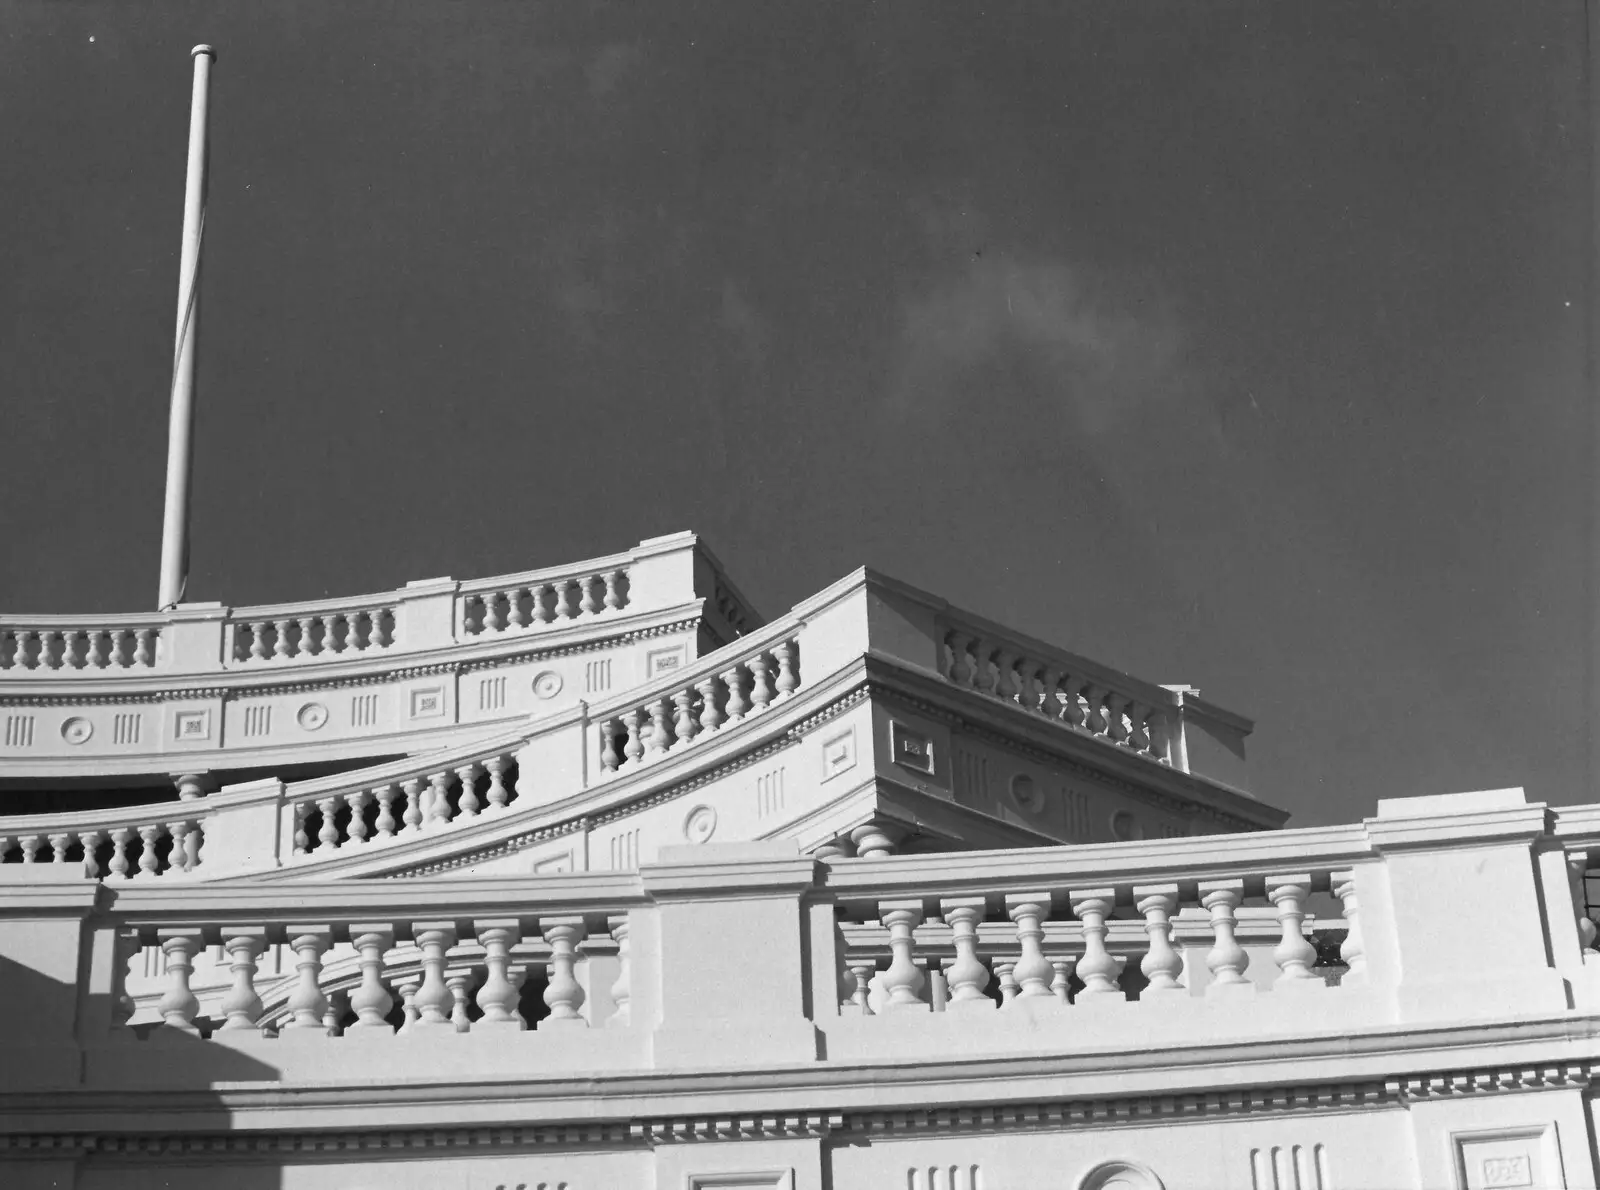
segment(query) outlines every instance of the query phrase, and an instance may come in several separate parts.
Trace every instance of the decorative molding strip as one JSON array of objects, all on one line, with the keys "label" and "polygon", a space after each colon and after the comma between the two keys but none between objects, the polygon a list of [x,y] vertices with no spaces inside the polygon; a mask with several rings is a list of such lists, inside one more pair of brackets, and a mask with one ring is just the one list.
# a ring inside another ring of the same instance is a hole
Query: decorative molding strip
[{"label": "decorative molding strip", "polygon": [[550,659],[584,654],[615,646],[691,630],[697,626],[697,621],[690,619],[643,629],[632,630],[595,640],[542,650],[531,650],[489,658],[477,659],[460,663],[460,672],[465,673],[485,669],[499,668],[532,660]]},{"label": "decorative molding strip", "polygon": [[453,1150],[587,1145],[630,1146],[695,1142],[845,1135],[894,1137],[926,1133],[965,1133],[1149,1124],[1153,1122],[1310,1111],[1404,1108],[1409,1102],[1443,1097],[1589,1088],[1594,1068],[1586,1062],[1423,1075],[1388,1080],[1253,1088],[1191,1094],[1111,1097],[1041,1103],[973,1105],[923,1109],[689,1117],[524,1126],[461,1127],[348,1132],[244,1133],[148,1136],[53,1133],[0,1134],[0,1153],[43,1158],[74,1158],[90,1152],[139,1158],[199,1155],[323,1154],[381,1150]]},{"label": "decorative molding strip", "polygon": [[128,1158],[167,1158],[182,1156],[320,1154],[407,1150],[468,1150],[568,1146],[652,1147],[683,1142],[824,1137],[844,1123],[844,1117],[836,1112],[726,1117],[689,1117],[571,1124],[340,1132],[253,1133],[175,1135],[22,1134],[0,1135],[0,1153],[45,1158],[75,1158],[91,1152]]}]

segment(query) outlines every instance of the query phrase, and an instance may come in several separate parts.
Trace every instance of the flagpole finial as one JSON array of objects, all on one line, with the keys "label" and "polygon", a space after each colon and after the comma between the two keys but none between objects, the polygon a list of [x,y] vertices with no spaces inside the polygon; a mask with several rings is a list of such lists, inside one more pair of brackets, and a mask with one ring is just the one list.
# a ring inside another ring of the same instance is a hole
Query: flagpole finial
[{"label": "flagpole finial", "polygon": [[194,47],[191,51],[191,58],[203,54],[210,56],[214,61],[217,56],[216,52],[213,47],[209,45],[202,44]]}]

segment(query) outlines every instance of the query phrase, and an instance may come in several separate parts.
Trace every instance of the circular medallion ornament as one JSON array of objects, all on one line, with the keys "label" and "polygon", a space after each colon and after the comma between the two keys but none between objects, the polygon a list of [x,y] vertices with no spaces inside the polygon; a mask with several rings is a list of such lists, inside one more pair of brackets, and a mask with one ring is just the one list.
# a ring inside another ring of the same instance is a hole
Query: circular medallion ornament
[{"label": "circular medallion ornament", "polygon": [[700,805],[691,810],[685,820],[683,831],[685,838],[692,843],[702,844],[710,840],[716,828],[717,816],[713,808],[706,805]]},{"label": "circular medallion ornament", "polygon": [[297,721],[304,730],[313,731],[320,729],[328,722],[329,712],[323,704],[312,702],[304,705],[297,714]]},{"label": "circular medallion ornament", "polygon": [[1031,814],[1039,814],[1044,808],[1044,794],[1030,774],[1020,773],[1013,777],[1010,786],[1011,794],[1018,807]]},{"label": "circular medallion ornament", "polygon": [[93,725],[88,719],[81,717],[72,717],[64,721],[60,729],[62,737],[67,743],[74,745],[81,745],[90,739],[93,733]]},{"label": "circular medallion ornament", "polygon": [[1114,839],[1121,841],[1131,841],[1138,838],[1138,831],[1136,818],[1132,812],[1125,810],[1118,810],[1113,813],[1110,820],[1111,833]]},{"label": "circular medallion ornament", "polygon": [[532,684],[533,691],[537,698],[548,700],[558,695],[563,687],[563,680],[557,672],[547,670],[536,675]]}]

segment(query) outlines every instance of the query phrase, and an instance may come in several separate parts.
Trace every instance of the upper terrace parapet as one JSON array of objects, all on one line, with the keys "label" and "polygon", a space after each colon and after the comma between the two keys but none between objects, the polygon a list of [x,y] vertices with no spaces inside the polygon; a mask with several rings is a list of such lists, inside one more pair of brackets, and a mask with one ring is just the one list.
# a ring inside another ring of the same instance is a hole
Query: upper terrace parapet
[{"label": "upper terrace parapet", "polygon": [[291,747],[305,761],[402,753],[446,745],[476,726],[538,712],[632,685],[761,625],[758,616],[693,533],[682,533],[648,540],[625,552],[563,566],[469,581],[433,579],[362,597],[243,607],[188,603],[164,614],[112,616],[0,616],[0,756],[6,776],[43,777],[271,766]]}]

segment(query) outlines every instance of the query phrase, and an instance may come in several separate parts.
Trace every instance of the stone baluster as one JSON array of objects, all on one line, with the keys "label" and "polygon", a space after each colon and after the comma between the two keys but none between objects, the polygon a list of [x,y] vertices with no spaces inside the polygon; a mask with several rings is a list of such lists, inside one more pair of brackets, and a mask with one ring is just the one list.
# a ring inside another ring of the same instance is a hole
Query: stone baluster
[{"label": "stone baluster", "polygon": [[365,809],[372,799],[372,793],[363,789],[346,794],[344,799],[350,809],[346,846],[359,846],[366,842],[370,832],[365,820]]},{"label": "stone baluster", "polygon": [[473,968],[469,965],[448,967],[445,974],[445,983],[451,999],[450,1025],[456,1033],[465,1033],[470,1031],[471,1023],[468,1006],[470,1001],[469,995],[474,973]]},{"label": "stone baluster", "polygon": [[920,900],[881,901],[878,906],[880,919],[890,933],[891,963],[882,976],[883,1012],[914,1011],[928,1011],[930,1006],[921,998],[927,978],[914,960],[914,928],[924,919]]},{"label": "stone baluster", "polygon": [[316,804],[322,819],[318,837],[323,847],[331,849],[337,847],[339,840],[339,832],[337,824],[337,810],[341,800],[336,794],[319,799]]},{"label": "stone baluster", "polygon": [[1085,729],[1086,715],[1080,698],[1083,682],[1069,673],[1063,673],[1061,681],[1062,703],[1061,719],[1071,728]]},{"label": "stone baluster", "polygon": [[46,669],[56,670],[63,667],[63,659],[66,649],[64,634],[59,629],[41,633],[41,644],[40,659]]},{"label": "stone baluster", "polygon": [[1114,692],[1107,694],[1107,735],[1111,742],[1119,746],[1128,747],[1130,733],[1124,717],[1130,699]]},{"label": "stone baluster", "polygon": [[341,1036],[342,1030],[342,1023],[348,1011],[348,991],[341,989],[335,989],[327,993],[328,1006],[323,1015],[323,1030],[325,1035],[331,1037]]},{"label": "stone baluster", "polygon": [[418,1017],[411,1025],[414,1030],[454,1030],[451,1018],[455,1001],[446,980],[447,953],[458,942],[453,922],[421,922],[414,925],[413,936],[422,956],[423,979],[414,999]]},{"label": "stone baluster", "polygon": [[286,619],[274,621],[275,639],[273,653],[274,660],[286,660],[290,655],[290,626],[293,621]]},{"label": "stone baluster", "polygon": [[310,803],[296,803],[293,808],[293,855],[303,855],[308,853],[310,849],[310,842],[308,833],[306,828],[310,810]]},{"label": "stone baluster", "polygon": [[1148,753],[1161,764],[1170,766],[1172,762],[1170,722],[1166,712],[1160,709],[1151,709],[1148,715],[1147,722],[1149,743]]},{"label": "stone baluster", "polygon": [[198,832],[194,830],[191,821],[181,819],[167,824],[165,828],[173,842],[169,856],[169,872],[174,871],[190,872],[197,861],[197,847],[191,852],[190,842],[191,836],[198,838]]},{"label": "stone baluster", "polygon": [[[102,874],[97,854],[98,849],[108,837],[106,832],[96,829],[82,832],[80,839],[83,850],[83,862],[85,874],[89,879],[98,879]],[[0,854],[3,854],[3,847],[0,847]]]},{"label": "stone baluster", "polygon": [[1266,896],[1278,909],[1281,940],[1272,955],[1280,971],[1274,987],[1296,984],[1324,985],[1312,970],[1317,958],[1315,947],[1303,935],[1303,922],[1306,902],[1311,892],[1311,878],[1309,874],[1268,876],[1265,882]]},{"label": "stone baluster", "polygon": [[585,615],[593,615],[598,613],[601,609],[602,604],[596,596],[597,577],[589,576],[579,580],[579,588],[581,592],[579,607],[580,612]]},{"label": "stone baluster", "polygon": [[51,848],[51,863],[66,863],[67,854],[74,837],[69,833],[52,833],[47,838]]},{"label": "stone baluster", "polygon": [[993,964],[995,977],[1001,994],[1000,1008],[1004,1009],[1013,1004],[1018,997],[1019,985],[1015,975],[1016,959],[996,959]]},{"label": "stone baluster", "polygon": [[266,637],[267,632],[271,625],[267,621],[253,622],[248,625],[252,637],[248,652],[249,659],[256,661],[263,661],[268,657],[269,653]]},{"label": "stone baluster", "polygon": [[741,666],[735,666],[720,675],[728,693],[727,699],[724,709],[727,722],[731,724],[740,721],[750,709],[750,704],[746,697],[747,681],[747,671]]},{"label": "stone baluster", "polygon": [[1597,927],[1588,912],[1585,883],[1588,866],[1588,857],[1585,851],[1579,850],[1566,853],[1570,891],[1575,915],[1581,950],[1587,954],[1595,949]]},{"label": "stone baluster", "polygon": [[1365,984],[1368,980],[1367,960],[1360,923],[1360,909],[1353,869],[1331,873],[1331,888],[1334,896],[1340,900],[1347,933],[1340,947],[1340,956],[1347,968],[1340,985]]},{"label": "stone baluster", "polygon": [[[514,601],[508,592],[491,592],[486,599],[486,626],[496,632],[503,632],[511,626],[510,606]],[[508,604],[504,613],[501,609],[502,600]]]},{"label": "stone baluster", "polygon": [[479,815],[481,803],[476,793],[475,785],[481,767],[475,762],[458,767],[455,771],[460,782],[461,791],[458,806],[459,817],[472,819]]},{"label": "stone baluster", "polygon": [[622,605],[622,598],[620,588],[625,572],[619,569],[607,572],[604,576],[605,590],[604,601],[604,608],[611,610],[618,610]]},{"label": "stone baluster", "polygon": [[396,1036],[409,1033],[420,1018],[420,1013],[415,1002],[422,980],[421,974],[409,974],[396,980],[395,987],[401,999],[403,1018],[402,1023],[396,1031]]},{"label": "stone baluster", "polygon": [[100,656],[102,630],[91,629],[83,632],[84,649],[79,668],[88,669],[94,669],[105,668]]},{"label": "stone baluster", "polygon": [[113,853],[109,863],[110,871],[108,879],[116,881],[122,881],[130,879],[127,849],[134,835],[133,829],[128,827],[117,827],[112,830]]},{"label": "stone baluster", "polygon": [[587,1023],[579,1011],[584,1001],[584,993],[574,974],[577,944],[586,936],[584,920],[580,916],[542,918],[539,923],[542,935],[551,948],[551,956],[548,965],[549,977],[544,999],[550,1010],[548,1015],[537,1027],[586,1027]]},{"label": "stone baluster", "polygon": [[715,731],[724,720],[718,705],[718,683],[716,677],[707,677],[698,683],[696,688],[701,697],[700,726],[705,733]]},{"label": "stone baluster", "polygon": [[853,999],[862,1016],[873,1015],[870,1002],[871,982],[876,972],[876,963],[864,958],[850,961],[849,967],[854,981]]},{"label": "stone baluster", "polygon": [[985,991],[991,979],[990,973],[977,954],[977,928],[986,915],[986,903],[983,897],[944,898],[939,904],[945,923],[950,926],[956,957],[945,971],[948,987],[948,1011],[985,1011],[993,1009],[994,1004]]},{"label": "stone baluster", "polygon": [[786,640],[773,645],[772,653],[777,666],[777,671],[774,683],[776,692],[775,701],[781,702],[789,698],[799,687],[800,681],[796,666],[797,648],[795,642]]},{"label": "stone baluster", "polygon": [[114,1028],[126,1027],[127,1023],[137,1012],[137,1004],[128,990],[127,979],[129,962],[143,950],[140,935],[135,928],[119,928],[114,933],[112,943],[112,962],[110,994],[111,1017]]},{"label": "stone baluster", "polygon": [[950,681],[959,686],[970,686],[975,672],[967,651],[973,639],[967,634],[953,631],[949,637],[949,645],[951,652],[951,660],[950,667],[946,675]]},{"label": "stone baluster", "polygon": [[486,812],[491,814],[507,811],[510,798],[510,792],[505,782],[505,776],[510,763],[510,758],[502,755],[490,756],[483,762],[490,778],[490,783],[486,793],[487,803]]},{"label": "stone baluster", "polygon": [[765,710],[776,694],[772,684],[772,666],[764,655],[758,655],[749,659],[747,664],[752,679],[750,693],[753,714]]},{"label": "stone baluster", "polygon": [[1105,735],[1109,730],[1110,725],[1105,710],[1107,692],[1104,687],[1090,684],[1085,694],[1088,710],[1085,726],[1090,733],[1097,736]]},{"label": "stone baluster", "polygon": [[362,979],[360,985],[351,992],[348,1005],[357,1017],[351,1028],[392,1030],[386,1019],[395,1001],[384,985],[383,974],[386,953],[394,946],[394,929],[387,923],[370,924],[352,924],[349,929],[352,944],[358,953]]},{"label": "stone baluster", "polygon": [[422,811],[423,779],[416,777],[403,779],[401,785],[406,801],[402,817],[404,825],[401,833],[415,833],[422,829],[423,815]]},{"label": "stone baluster", "polygon": [[156,1006],[165,1027],[180,1032],[198,1036],[200,1030],[192,1023],[201,1006],[190,988],[193,957],[204,946],[201,931],[193,929],[159,929],[156,935],[164,957],[168,987]]},{"label": "stone baluster", "polygon": [[392,808],[398,788],[393,784],[386,784],[374,788],[371,792],[379,807],[374,826],[378,838],[393,837],[398,825]]},{"label": "stone baluster", "polygon": [[562,620],[571,620],[576,619],[578,614],[573,594],[577,584],[572,580],[565,580],[555,584],[557,596],[557,612]]},{"label": "stone baluster", "polygon": [[135,639],[134,664],[139,667],[151,667],[154,663],[154,654],[155,630],[148,628],[136,629]]},{"label": "stone baluster", "polygon": [[643,759],[645,748],[641,735],[642,712],[637,709],[631,709],[620,716],[626,735],[624,747],[625,763],[637,765]]},{"label": "stone baluster", "polygon": [[1050,984],[1055,970],[1044,956],[1042,947],[1043,933],[1042,922],[1048,915],[1051,897],[1047,891],[1009,894],[1004,899],[1008,915],[1015,924],[1020,947],[1020,956],[1012,973],[1019,983],[1019,999],[1054,999]]},{"label": "stone baluster", "polygon": [[448,797],[450,780],[453,774],[447,769],[429,775],[430,791],[427,810],[428,827],[433,828],[442,828],[448,825],[452,816],[452,812]]},{"label": "stone baluster", "polygon": [[1003,647],[995,657],[996,677],[993,693],[996,697],[1009,701],[1018,701],[1019,687],[1016,674],[1018,655],[1012,650]]},{"label": "stone baluster", "polygon": [[555,615],[554,609],[555,593],[551,584],[542,584],[535,587],[530,587],[531,607],[532,614],[537,621],[542,624],[551,622]]},{"label": "stone baluster", "polygon": [[1026,711],[1040,713],[1043,684],[1041,664],[1024,657],[1019,659],[1016,666],[1019,705]]},{"label": "stone baluster", "polygon": [[23,857],[22,863],[31,864],[37,862],[37,854],[44,844],[46,838],[42,835],[36,834],[20,837],[19,842]]},{"label": "stone baluster", "polygon": [[531,610],[524,610],[524,597],[530,593],[524,588],[518,588],[508,593],[510,601],[509,610],[511,624],[519,630],[526,628],[530,622]]},{"label": "stone baluster", "polygon": [[131,663],[131,656],[129,650],[133,635],[129,629],[116,629],[111,631],[111,644],[109,658],[109,663],[116,668],[128,668]]},{"label": "stone baluster", "polygon": [[146,824],[137,827],[141,842],[141,850],[138,862],[141,878],[153,878],[157,876],[160,863],[156,848],[163,830],[160,824]]},{"label": "stone baluster", "polygon": [[1120,967],[1106,947],[1107,919],[1115,905],[1114,889],[1073,890],[1069,895],[1073,912],[1080,919],[1084,940],[1084,953],[1077,966],[1077,975],[1084,985],[1078,996],[1079,1003],[1101,997],[1123,999],[1124,995],[1117,982]]},{"label": "stone baluster", "polygon": [[663,697],[652,701],[647,708],[650,719],[650,728],[646,735],[646,751],[651,757],[663,754],[669,750],[672,741],[671,732],[668,725],[673,705],[667,698]]},{"label": "stone baluster", "polygon": [[1243,974],[1249,963],[1249,955],[1235,938],[1236,924],[1235,910],[1243,898],[1243,882],[1238,880],[1203,882],[1199,883],[1200,904],[1210,912],[1214,941],[1205,961],[1212,974],[1212,983],[1206,988],[1208,996],[1214,990],[1252,989],[1253,985]]},{"label": "stone baluster", "polygon": [[296,984],[285,1005],[290,1015],[283,1023],[282,1031],[307,1030],[306,1035],[326,1033],[324,1018],[329,1009],[329,1003],[320,986],[322,956],[330,947],[332,939],[331,926],[324,925],[291,925],[285,928],[289,946],[296,956]]},{"label": "stone baluster", "polygon": [[863,858],[878,858],[894,855],[902,832],[898,828],[885,822],[874,821],[864,824],[853,829],[849,836],[856,849],[857,856]]},{"label": "stone baluster", "polygon": [[606,1023],[611,1026],[625,1027],[631,1024],[631,961],[630,920],[627,914],[608,916],[607,926],[617,946],[618,973],[610,989],[610,994],[615,1006],[614,1011]]},{"label": "stone baluster", "polygon": [[694,688],[686,688],[675,693],[672,697],[674,712],[674,731],[675,737],[674,748],[688,747],[698,733],[699,726],[694,715],[693,704],[695,693]]},{"label": "stone baluster", "polygon": [[991,662],[995,646],[981,636],[973,640],[973,686],[982,693],[993,695],[996,690],[998,675]]},{"label": "stone baluster", "polygon": [[617,739],[621,729],[620,721],[609,719],[601,722],[599,728],[602,744],[602,748],[600,761],[602,770],[606,772],[614,772],[620,767],[622,760],[617,748]]},{"label": "stone baluster", "polygon": [[1136,886],[1132,889],[1136,907],[1145,920],[1145,930],[1148,940],[1147,951],[1139,966],[1148,981],[1146,987],[1140,994],[1142,1000],[1175,994],[1187,995],[1178,978],[1183,969],[1183,959],[1171,943],[1172,924],[1171,917],[1177,911],[1179,887],[1175,884]]},{"label": "stone baluster", "polygon": [[314,627],[317,617],[303,617],[290,621],[294,636],[294,653],[296,657],[304,657],[312,655],[314,651]]},{"label": "stone baluster", "polygon": [[1051,960],[1053,975],[1051,983],[1051,990],[1060,1004],[1065,1005],[1070,1004],[1070,984],[1072,969],[1076,962],[1075,958],[1069,957]]},{"label": "stone baluster", "polygon": [[358,617],[342,613],[336,613],[328,618],[328,629],[326,643],[332,651],[340,654],[356,650],[359,636],[359,622]]},{"label": "stone baluster", "polygon": [[475,999],[482,1014],[472,1029],[501,1029],[521,1031],[526,1029],[526,1023],[519,1014],[517,992],[508,978],[510,951],[523,939],[520,923],[515,918],[478,921],[474,923],[476,938],[485,951],[486,978]]},{"label": "stone baluster", "polygon": [[1137,701],[1131,701],[1127,711],[1132,727],[1128,741],[1128,745],[1133,751],[1144,754],[1150,753],[1152,748],[1152,740],[1148,724],[1154,713],[1151,708]]},{"label": "stone baluster", "polygon": [[9,664],[9,668],[17,670],[29,669],[29,640],[32,634],[26,630],[15,630],[7,634],[14,646]]},{"label": "stone baluster", "polygon": [[267,945],[265,928],[228,926],[221,930],[223,948],[227,954],[233,983],[219,1006],[225,1017],[219,1031],[256,1030],[264,1006],[254,983],[259,958]]}]

